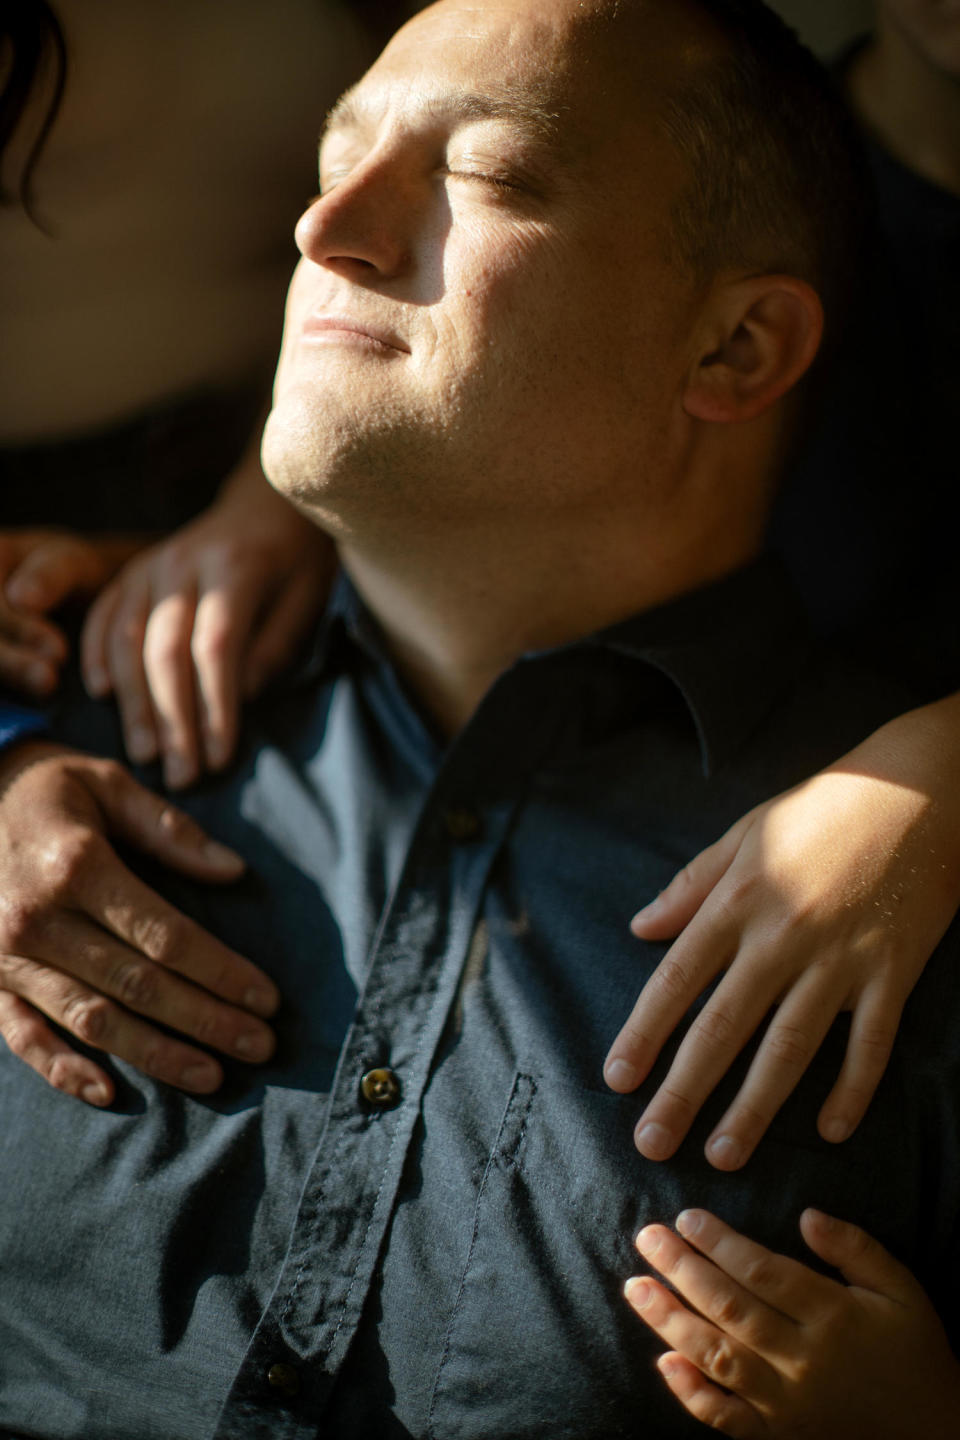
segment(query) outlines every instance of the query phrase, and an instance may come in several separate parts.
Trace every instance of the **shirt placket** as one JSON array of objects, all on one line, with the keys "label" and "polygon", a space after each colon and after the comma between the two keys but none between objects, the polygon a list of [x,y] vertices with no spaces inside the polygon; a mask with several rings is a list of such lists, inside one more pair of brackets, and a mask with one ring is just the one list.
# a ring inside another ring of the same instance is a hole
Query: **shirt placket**
[{"label": "shirt placket", "polygon": [[469,744],[454,747],[425,801],[396,887],[374,941],[366,983],[342,1051],[330,1099],[324,1133],[301,1196],[286,1255],[271,1301],[262,1315],[217,1423],[214,1440],[302,1440],[323,1434],[322,1414],[366,1303],[420,1110],[421,1100],[468,954],[488,876],[506,835],[518,801],[481,801],[477,759]]}]

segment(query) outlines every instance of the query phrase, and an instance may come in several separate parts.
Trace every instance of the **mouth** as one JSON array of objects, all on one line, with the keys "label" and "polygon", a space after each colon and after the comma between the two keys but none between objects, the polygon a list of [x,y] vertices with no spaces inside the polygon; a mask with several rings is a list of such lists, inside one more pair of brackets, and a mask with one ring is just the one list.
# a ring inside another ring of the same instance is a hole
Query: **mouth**
[{"label": "mouth", "polygon": [[410,348],[393,332],[380,325],[342,315],[314,313],[307,318],[302,328],[301,337],[304,342],[312,344],[339,344],[358,345],[388,352],[410,354]]}]

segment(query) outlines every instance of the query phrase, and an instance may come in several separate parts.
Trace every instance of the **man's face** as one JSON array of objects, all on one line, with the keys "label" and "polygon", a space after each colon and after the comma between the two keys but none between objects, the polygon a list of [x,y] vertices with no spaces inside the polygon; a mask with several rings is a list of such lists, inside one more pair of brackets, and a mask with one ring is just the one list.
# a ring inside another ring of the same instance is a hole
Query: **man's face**
[{"label": "man's face", "polygon": [[960,3],[956,0],[881,0],[881,7],[932,67],[960,81]]},{"label": "man's face", "polygon": [[312,508],[330,528],[346,530],[373,506],[378,515],[457,513],[471,523],[486,514],[544,513],[544,505],[580,506],[650,473],[661,461],[689,356],[693,287],[667,261],[670,206],[683,177],[672,150],[651,121],[646,73],[678,64],[676,46],[651,26],[641,68],[618,57],[617,26],[602,0],[443,0],[402,29],[373,68],[334,113],[319,152],[322,195],[300,220],[296,239],[303,255],[291,286],[274,406],[264,441],[264,466],[275,484]]}]

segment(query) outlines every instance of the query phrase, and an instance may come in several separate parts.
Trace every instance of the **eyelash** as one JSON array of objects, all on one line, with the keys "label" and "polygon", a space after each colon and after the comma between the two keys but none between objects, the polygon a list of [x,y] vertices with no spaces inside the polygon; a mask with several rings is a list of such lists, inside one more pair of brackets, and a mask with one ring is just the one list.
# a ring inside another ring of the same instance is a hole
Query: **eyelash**
[{"label": "eyelash", "polygon": [[456,178],[461,178],[478,181],[492,185],[504,191],[515,191],[520,188],[517,184],[502,177],[488,172],[459,170],[443,167],[439,173]]}]

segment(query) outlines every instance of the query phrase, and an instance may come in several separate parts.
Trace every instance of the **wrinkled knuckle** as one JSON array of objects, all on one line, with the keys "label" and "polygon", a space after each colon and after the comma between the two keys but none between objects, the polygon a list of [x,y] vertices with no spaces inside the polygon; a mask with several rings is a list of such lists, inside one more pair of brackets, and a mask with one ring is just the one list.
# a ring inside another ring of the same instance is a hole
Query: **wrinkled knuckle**
[{"label": "wrinkled knuckle", "polygon": [[45,1070],[45,1078],[52,1087],[62,1092],[73,1094],[77,1093],[77,1079],[75,1069],[68,1057],[59,1053],[51,1058]]},{"label": "wrinkled knuckle", "polygon": [[46,872],[52,884],[57,885],[66,895],[71,895],[84,886],[91,876],[96,873],[103,863],[105,840],[97,831],[84,827],[74,831],[49,848]]},{"label": "wrinkled knuckle", "polygon": [[194,839],[197,833],[195,825],[184,813],[173,806],[167,804],[158,812],[156,824],[157,830],[162,839],[176,843],[184,842]]},{"label": "wrinkled knuckle", "polygon": [[885,1063],[894,1045],[896,1034],[896,1028],[882,1025],[867,1026],[857,1034],[857,1043],[861,1051],[871,1064]]},{"label": "wrinkled knuckle", "polygon": [[661,962],[655,974],[658,988],[669,1000],[685,999],[689,995],[691,980],[690,971],[684,962],[678,957],[669,956]]},{"label": "wrinkled knuckle", "polygon": [[768,1257],[763,1256],[750,1259],[743,1268],[742,1280],[746,1289],[755,1293],[759,1291],[768,1291],[775,1285],[775,1277],[772,1264]]},{"label": "wrinkled knuckle", "polygon": [[671,1117],[675,1123],[687,1120],[696,1113],[696,1105],[693,1099],[686,1093],[672,1086],[664,1084],[659,1093],[659,1097],[669,1108]]},{"label": "wrinkled knuckle", "polygon": [[153,966],[147,962],[132,960],[123,962],[114,970],[109,987],[114,995],[129,1009],[140,1011],[150,1007],[157,999],[157,976]]},{"label": "wrinkled knuckle", "polygon": [[[7,894],[0,902],[0,942],[6,950],[19,951],[28,948],[42,928],[46,913],[46,905],[37,894]],[[4,969],[10,964],[10,958],[5,956]]]},{"label": "wrinkled knuckle", "polygon": [[739,1369],[737,1357],[732,1345],[726,1337],[720,1337],[708,1345],[704,1357],[704,1367],[709,1374],[727,1388],[734,1388]]},{"label": "wrinkled knuckle", "polygon": [[736,1018],[731,1012],[717,1005],[708,1005],[699,1015],[692,1028],[693,1033],[697,1040],[708,1042],[712,1048],[721,1048],[725,1050],[736,1050],[740,1048],[736,1036]]},{"label": "wrinkled knuckle", "polygon": [[772,1027],[768,1037],[768,1047],[773,1058],[792,1069],[800,1069],[806,1066],[814,1048],[809,1033],[801,1027],[776,1022]]},{"label": "wrinkled knuckle", "polygon": [[136,947],[152,960],[161,963],[168,963],[175,954],[181,942],[181,927],[171,918],[156,916],[145,916],[138,919],[134,926],[134,938]]},{"label": "wrinkled knuckle", "polygon": [[718,1324],[726,1328],[739,1325],[743,1317],[743,1305],[741,1299],[732,1292],[726,1291],[720,1293],[714,1300],[711,1310],[711,1314]]},{"label": "wrinkled knuckle", "polygon": [[0,1025],[0,1033],[12,1054],[21,1060],[25,1059],[38,1042],[43,1026],[37,1017],[26,1015],[8,1019]]},{"label": "wrinkled knuckle", "polygon": [[103,1042],[110,1030],[114,1014],[114,1005],[103,995],[83,995],[74,998],[67,1003],[64,1010],[64,1025],[83,1042],[96,1046]]}]

